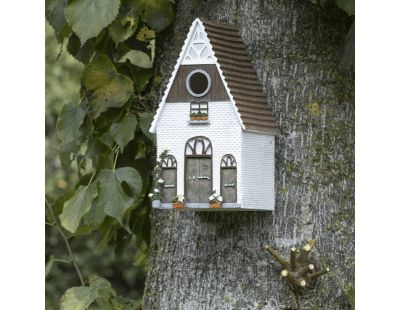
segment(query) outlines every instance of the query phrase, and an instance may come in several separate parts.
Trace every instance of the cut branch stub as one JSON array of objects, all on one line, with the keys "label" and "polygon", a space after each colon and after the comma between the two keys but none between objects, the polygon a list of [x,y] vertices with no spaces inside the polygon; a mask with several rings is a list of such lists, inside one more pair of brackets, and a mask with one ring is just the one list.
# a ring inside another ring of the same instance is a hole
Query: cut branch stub
[{"label": "cut branch stub", "polygon": [[290,257],[290,264],[291,270],[296,270],[297,268],[297,251],[295,247],[293,247],[291,248]]},{"label": "cut branch stub", "polygon": [[324,268],[326,269],[323,269],[317,272],[313,273],[310,275],[309,276],[310,279],[315,279],[322,275],[327,273],[327,271],[328,273],[330,269],[328,268]]},{"label": "cut branch stub", "polygon": [[271,255],[275,260],[285,268],[289,268],[290,266],[289,262],[286,260],[275,251],[271,246],[267,245],[265,248]]}]

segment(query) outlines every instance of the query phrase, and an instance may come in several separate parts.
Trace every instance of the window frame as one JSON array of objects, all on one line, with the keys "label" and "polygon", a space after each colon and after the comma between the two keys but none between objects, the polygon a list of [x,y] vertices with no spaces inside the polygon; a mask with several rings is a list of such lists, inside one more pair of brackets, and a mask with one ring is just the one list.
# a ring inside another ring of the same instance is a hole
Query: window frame
[{"label": "window frame", "polygon": [[[199,113],[197,112],[205,113],[208,118],[209,113],[208,104],[208,102],[206,101],[193,101],[191,102],[190,103],[190,115],[192,115],[192,113]],[[198,105],[198,107],[192,107],[196,105]],[[205,107],[202,107],[202,105],[205,105]]]},{"label": "window frame", "polygon": [[[191,95],[198,98],[201,97],[205,96],[210,91],[211,87],[211,79],[209,74],[205,70],[199,69],[195,69],[189,73],[186,79],[186,88],[190,95]],[[193,92],[190,86],[190,79],[195,73],[200,73],[206,76],[208,84],[206,89],[203,93],[197,94]]]}]

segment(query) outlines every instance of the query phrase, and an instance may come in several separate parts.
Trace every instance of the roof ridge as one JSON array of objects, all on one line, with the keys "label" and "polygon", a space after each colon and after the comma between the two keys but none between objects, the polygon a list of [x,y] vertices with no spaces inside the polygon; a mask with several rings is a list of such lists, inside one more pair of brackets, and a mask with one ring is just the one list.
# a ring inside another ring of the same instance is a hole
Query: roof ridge
[{"label": "roof ridge", "polygon": [[218,26],[222,28],[225,28],[229,30],[233,30],[239,32],[239,30],[237,26],[235,25],[229,24],[231,23],[221,22],[211,21],[207,19],[203,18],[199,18],[199,20],[203,23],[207,24],[211,26]]}]

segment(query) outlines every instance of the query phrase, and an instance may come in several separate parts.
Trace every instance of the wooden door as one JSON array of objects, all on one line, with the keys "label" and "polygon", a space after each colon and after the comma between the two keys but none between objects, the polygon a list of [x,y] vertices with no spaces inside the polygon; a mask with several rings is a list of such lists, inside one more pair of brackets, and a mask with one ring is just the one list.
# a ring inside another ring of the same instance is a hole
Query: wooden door
[{"label": "wooden door", "polygon": [[162,173],[162,179],[164,180],[164,184],[162,192],[162,196],[161,198],[163,203],[171,203],[173,198],[177,195],[177,169],[175,168],[163,168]]},{"label": "wooden door", "polygon": [[175,157],[172,155],[168,155],[163,158],[161,163],[162,171],[162,179],[164,180],[163,187],[161,195],[161,199],[163,203],[171,203],[173,199],[177,194],[177,163]]},{"label": "wooden door", "polygon": [[227,154],[222,157],[221,162],[221,177],[220,181],[221,183],[221,189],[220,191],[223,198],[224,202],[229,203],[237,203],[237,164],[234,156],[230,154]]},{"label": "wooden door", "polygon": [[237,171],[236,167],[232,168],[221,168],[221,194],[225,203],[236,203],[237,201]]},{"label": "wooden door", "polygon": [[203,157],[190,157],[186,158],[185,169],[185,195],[187,202],[192,203],[208,203],[208,198],[212,192],[212,162],[211,158]]}]

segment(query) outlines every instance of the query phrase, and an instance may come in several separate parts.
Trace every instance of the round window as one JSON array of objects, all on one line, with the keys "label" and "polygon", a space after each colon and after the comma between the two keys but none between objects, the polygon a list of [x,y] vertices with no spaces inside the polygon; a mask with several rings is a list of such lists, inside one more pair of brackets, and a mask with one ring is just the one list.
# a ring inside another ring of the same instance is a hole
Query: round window
[{"label": "round window", "polygon": [[211,85],[211,80],[209,75],[206,71],[199,69],[198,69],[189,73],[186,80],[186,87],[189,93],[193,96],[197,97],[201,97],[205,95],[209,92]]}]

